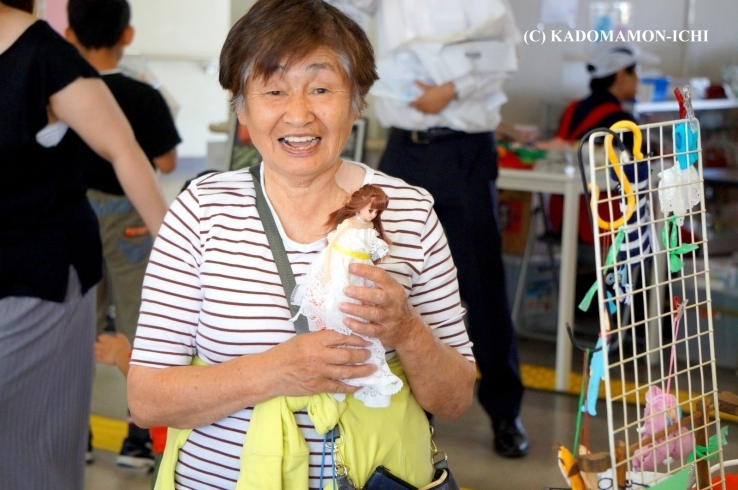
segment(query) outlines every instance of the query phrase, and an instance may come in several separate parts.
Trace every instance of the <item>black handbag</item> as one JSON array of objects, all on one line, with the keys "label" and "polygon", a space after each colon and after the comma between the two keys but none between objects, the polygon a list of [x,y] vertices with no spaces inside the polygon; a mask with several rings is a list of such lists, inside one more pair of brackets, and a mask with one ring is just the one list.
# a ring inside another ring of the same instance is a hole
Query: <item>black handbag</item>
[{"label": "black handbag", "polygon": [[460,490],[459,486],[455,480],[448,466],[448,461],[446,453],[439,451],[432,439],[434,427],[430,426],[431,434],[431,458],[434,468],[434,474],[433,479],[428,485],[418,488],[393,475],[383,466],[379,466],[370,476],[362,490]]},{"label": "black handbag", "polygon": [[364,490],[458,490],[459,487],[449,469],[436,467],[434,478],[431,483],[418,489],[390,473],[386,468],[380,465],[372,474],[364,487]]},{"label": "black handbag", "polygon": [[[261,188],[260,165],[249,168],[255,189],[256,207],[263,225],[268,242],[273,255],[289,306],[292,316],[298,315],[299,307],[290,303],[289,299],[295,286],[295,279],[281,238],[273,216]],[[437,449],[432,439],[434,427],[430,426],[431,434],[431,458],[434,468],[433,482],[419,489],[392,474],[383,466],[379,466],[370,476],[363,490],[460,490],[448,466],[447,455]],[[348,469],[343,463],[341,455],[338,449],[342,443],[337,425],[326,439],[326,447],[333,453],[336,478],[336,485],[338,490],[358,490],[348,476]],[[298,335],[309,331],[307,319],[302,315],[293,322]]]}]

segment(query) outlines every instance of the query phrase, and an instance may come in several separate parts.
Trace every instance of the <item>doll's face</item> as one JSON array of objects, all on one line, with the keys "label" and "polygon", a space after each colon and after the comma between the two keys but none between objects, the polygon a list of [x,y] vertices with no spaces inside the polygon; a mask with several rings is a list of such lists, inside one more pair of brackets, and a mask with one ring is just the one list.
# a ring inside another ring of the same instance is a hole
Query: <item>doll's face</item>
[{"label": "doll's face", "polygon": [[377,215],[377,210],[372,208],[372,201],[359,210],[359,216],[366,221],[371,221],[375,219]]}]

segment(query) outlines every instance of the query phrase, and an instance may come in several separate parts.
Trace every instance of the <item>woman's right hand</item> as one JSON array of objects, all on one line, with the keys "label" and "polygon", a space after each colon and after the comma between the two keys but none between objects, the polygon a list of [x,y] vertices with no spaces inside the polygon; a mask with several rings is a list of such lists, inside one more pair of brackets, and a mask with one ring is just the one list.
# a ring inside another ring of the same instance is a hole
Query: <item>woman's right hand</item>
[{"label": "woman's right hand", "polygon": [[270,377],[274,382],[274,396],[284,395],[291,396],[307,396],[320,393],[354,393],[359,387],[350,386],[340,381],[342,379],[352,379],[368,376],[375,372],[377,368],[374,364],[365,364],[371,354],[367,348],[372,344],[355,335],[347,336],[331,330],[322,330],[298,335],[288,341],[276,346],[267,353],[273,357],[268,365],[273,367],[274,377]]},{"label": "woman's right hand", "polygon": [[229,361],[208,366],[179,366],[161,369],[132,364],[128,379],[128,390],[130,409],[135,421],[142,427],[163,426],[182,428],[200,427],[211,424],[242,409],[282,395],[291,396],[308,396],[321,393],[354,393],[358,388],[344,384],[340,379],[352,379],[370,375],[378,369],[372,364],[363,364],[371,357],[367,348],[370,343],[355,335],[347,336],[331,330],[299,334],[261,354],[239,356]]}]

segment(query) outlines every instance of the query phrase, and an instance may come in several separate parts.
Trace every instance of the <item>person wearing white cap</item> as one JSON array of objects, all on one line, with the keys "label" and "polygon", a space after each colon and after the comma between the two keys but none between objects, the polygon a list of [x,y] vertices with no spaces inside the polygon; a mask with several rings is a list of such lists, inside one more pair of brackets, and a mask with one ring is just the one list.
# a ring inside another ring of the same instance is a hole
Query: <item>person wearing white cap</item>
[{"label": "person wearing white cap", "polygon": [[622,103],[635,98],[638,84],[636,65],[646,58],[637,47],[627,43],[610,43],[602,42],[595,48],[588,62],[587,69],[591,76],[590,85],[591,93],[586,99],[569,104],[562,117],[556,137],[568,141],[578,140],[588,131],[597,127],[609,127],[616,122],[622,120],[634,121],[633,116],[622,109]]},{"label": "person wearing white cap", "polygon": [[[568,146],[582,138],[588,131],[600,127],[608,128],[618,121],[626,120],[635,122],[633,115],[622,108],[621,103],[634,99],[637,91],[638,79],[636,67],[639,62],[649,59],[634,46],[626,43],[602,42],[595,47],[588,61],[587,69],[590,74],[590,95],[584,99],[572,103],[565,109],[554,139],[538,145],[545,148]],[[563,196],[553,195],[549,202],[549,217],[553,232],[557,233],[561,229],[563,210]],[[579,224],[579,238],[582,243],[590,244],[594,242],[592,228],[586,213],[586,204],[582,200]],[[632,137],[626,137],[624,142],[628,147],[632,146]]]}]

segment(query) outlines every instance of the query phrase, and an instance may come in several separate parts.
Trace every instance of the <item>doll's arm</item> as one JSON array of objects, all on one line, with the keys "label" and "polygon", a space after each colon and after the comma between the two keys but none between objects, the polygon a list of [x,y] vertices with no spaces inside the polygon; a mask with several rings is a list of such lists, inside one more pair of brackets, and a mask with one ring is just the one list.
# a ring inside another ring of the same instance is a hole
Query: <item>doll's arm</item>
[{"label": "doll's arm", "polygon": [[343,222],[337,227],[336,231],[330,239],[326,249],[324,276],[323,280],[325,284],[326,283],[330,282],[330,263],[333,247],[337,242],[340,237],[351,225],[350,218],[343,220]]}]

